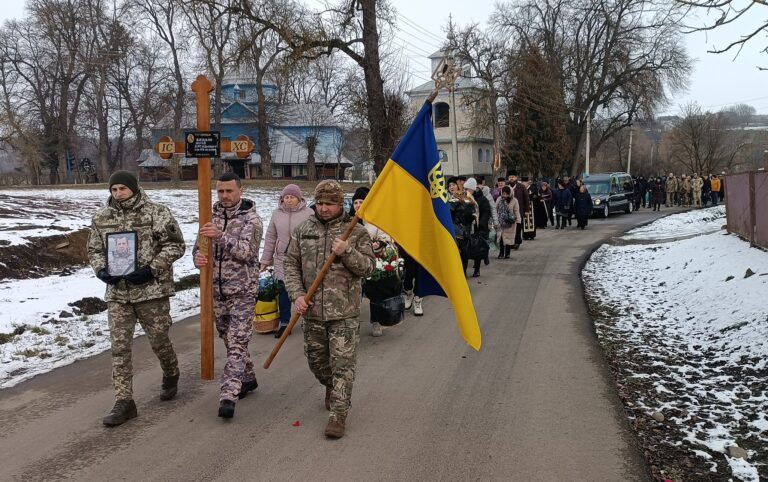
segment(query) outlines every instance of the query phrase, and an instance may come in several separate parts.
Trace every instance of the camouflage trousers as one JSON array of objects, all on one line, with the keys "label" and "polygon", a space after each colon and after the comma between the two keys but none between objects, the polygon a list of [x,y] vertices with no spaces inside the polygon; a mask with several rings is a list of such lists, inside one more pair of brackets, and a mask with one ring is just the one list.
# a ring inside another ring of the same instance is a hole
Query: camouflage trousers
[{"label": "camouflage trousers", "polygon": [[693,203],[695,207],[701,207],[701,190],[697,190],[693,192]]},{"label": "camouflage trousers", "polygon": [[251,339],[253,330],[252,320],[254,315],[256,300],[251,294],[243,296],[233,296],[226,299],[215,298],[214,302],[215,324],[219,336],[224,342],[227,353],[227,360],[220,381],[220,400],[227,400],[236,401],[243,382],[256,380],[254,369],[248,350],[248,345]]},{"label": "camouflage trousers", "polygon": [[346,419],[351,403],[351,396],[356,370],[356,352],[360,337],[360,325],[358,319],[350,319],[327,321],[304,319],[303,328],[305,345],[304,349],[310,369],[321,384],[332,388],[330,402],[332,415],[342,421]]},{"label": "camouflage trousers", "polygon": [[144,330],[152,349],[159,360],[164,374],[169,377],[179,374],[177,358],[168,334],[172,323],[170,315],[170,305],[168,296],[156,299],[137,303],[108,302],[108,322],[109,326],[112,356],[112,375],[116,400],[127,400],[132,399],[132,345],[135,327],[137,321]]}]

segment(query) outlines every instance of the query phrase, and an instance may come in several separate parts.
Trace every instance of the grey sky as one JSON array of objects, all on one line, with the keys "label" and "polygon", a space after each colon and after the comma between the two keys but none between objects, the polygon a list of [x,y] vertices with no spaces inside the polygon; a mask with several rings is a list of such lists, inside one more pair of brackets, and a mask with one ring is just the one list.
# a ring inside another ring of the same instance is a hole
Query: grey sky
[{"label": "grey sky", "polygon": [[[764,87],[768,78],[768,72],[757,71],[757,65],[768,66],[768,56],[758,52],[768,44],[768,35],[759,35],[750,43],[745,46],[738,58],[734,58],[735,53],[714,55],[706,52],[713,46],[722,47],[742,34],[756,28],[766,18],[757,14],[768,15],[768,8],[754,8],[754,14],[734,25],[724,27],[714,32],[685,35],[686,44],[690,57],[697,59],[687,93],[675,96],[672,102],[661,114],[678,114],[682,106],[691,101],[696,101],[705,108],[713,111],[738,103],[746,103],[756,108],[758,113],[768,114],[768,92]],[[458,25],[465,25],[473,21],[484,23],[492,12],[494,2],[487,0],[391,0],[398,11],[398,26],[400,31],[394,40],[408,60],[413,86],[429,79],[429,63],[427,56],[437,50],[444,35],[443,30],[450,13]],[[0,12],[0,21],[24,16],[22,1],[6,2]],[[322,4],[322,0],[304,0],[310,6]]]}]

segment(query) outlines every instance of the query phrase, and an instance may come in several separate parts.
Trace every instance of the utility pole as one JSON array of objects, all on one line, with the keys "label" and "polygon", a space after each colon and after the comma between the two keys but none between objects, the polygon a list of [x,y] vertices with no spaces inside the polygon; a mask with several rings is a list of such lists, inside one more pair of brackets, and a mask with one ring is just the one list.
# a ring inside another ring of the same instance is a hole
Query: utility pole
[{"label": "utility pole", "polygon": [[585,177],[589,177],[590,163],[590,146],[591,124],[591,114],[589,109],[586,114],[586,135],[585,158]]},{"label": "utility pole", "polygon": [[627,166],[627,173],[631,175],[631,164],[632,144],[632,140],[633,132],[632,125],[630,124],[629,145],[628,153]]}]

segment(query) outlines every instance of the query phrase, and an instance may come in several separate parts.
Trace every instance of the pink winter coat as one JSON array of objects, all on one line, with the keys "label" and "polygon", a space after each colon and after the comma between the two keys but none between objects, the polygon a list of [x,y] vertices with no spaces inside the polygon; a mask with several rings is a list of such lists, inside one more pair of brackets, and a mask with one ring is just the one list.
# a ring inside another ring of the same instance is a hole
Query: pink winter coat
[{"label": "pink winter coat", "polygon": [[266,234],[265,245],[260,262],[263,265],[273,265],[276,279],[280,280],[284,280],[283,260],[294,229],[313,215],[313,210],[307,207],[305,199],[300,199],[299,204],[293,208],[286,207],[281,199],[279,207],[273,211],[272,216]]}]

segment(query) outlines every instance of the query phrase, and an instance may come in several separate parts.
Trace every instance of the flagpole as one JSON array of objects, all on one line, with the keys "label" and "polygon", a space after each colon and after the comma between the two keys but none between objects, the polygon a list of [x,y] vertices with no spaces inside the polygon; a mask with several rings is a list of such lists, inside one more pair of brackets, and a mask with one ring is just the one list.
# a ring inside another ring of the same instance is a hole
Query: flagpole
[{"label": "flagpole", "polygon": [[[301,315],[298,311],[294,311],[288,325],[265,362],[262,368],[268,369],[294,327]],[[330,255],[327,259],[308,290],[304,298],[307,303],[311,301],[316,291],[319,287],[337,256],[332,250]],[[339,239],[346,241],[349,237],[360,219],[356,214],[345,230],[341,235]]]}]

